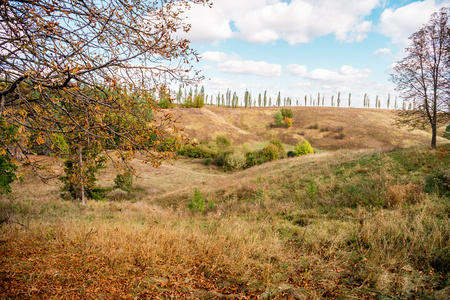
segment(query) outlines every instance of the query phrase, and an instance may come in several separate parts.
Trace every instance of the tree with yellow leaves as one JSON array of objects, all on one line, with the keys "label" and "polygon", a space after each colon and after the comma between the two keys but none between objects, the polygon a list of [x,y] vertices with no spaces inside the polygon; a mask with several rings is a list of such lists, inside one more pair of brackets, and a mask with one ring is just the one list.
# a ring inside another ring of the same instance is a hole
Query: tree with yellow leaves
[{"label": "tree with yellow leaves", "polygon": [[73,163],[74,168],[69,181],[80,191],[79,196],[85,202],[85,188],[89,186],[85,175],[89,173],[89,165],[100,157],[110,157],[112,151],[119,158],[112,161],[122,163],[122,169],[129,169],[128,163],[136,153],[142,153],[144,162],[157,166],[164,160],[170,158],[172,152],[162,146],[169,139],[173,141],[178,129],[170,114],[160,112],[154,95],[172,81],[177,81],[183,84],[194,84],[202,79],[198,72],[191,72],[193,60],[197,60],[197,53],[190,48],[188,40],[178,37],[179,32],[187,32],[190,27],[182,20],[182,12],[197,4],[209,5],[209,0],[163,0],[159,1],[125,0],[57,0],[15,1],[7,0],[0,3],[0,100],[1,135],[13,125],[18,135],[8,140],[0,140],[0,152],[11,156],[12,143],[21,155],[15,157],[21,162],[29,165],[36,170],[36,164],[28,155],[35,144],[46,147],[49,152]]}]

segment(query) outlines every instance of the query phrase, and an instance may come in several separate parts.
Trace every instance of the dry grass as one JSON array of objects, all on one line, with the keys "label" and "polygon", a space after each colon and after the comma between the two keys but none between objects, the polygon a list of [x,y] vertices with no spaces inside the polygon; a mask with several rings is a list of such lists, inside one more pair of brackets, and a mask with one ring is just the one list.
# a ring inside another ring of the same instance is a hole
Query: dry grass
[{"label": "dry grass", "polygon": [[[141,177],[137,179],[131,194],[114,190],[102,201],[89,201],[85,207],[74,201],[62,201],[59,196],[59,183],[55,180],[46,186],[28,171],[24,171],[24,182],[13,184],[14,193],[0,198],[0,294],[6,299],[82,298],[91,299],[139,298],[146,299],[286,299],[424,298],[448,299],[450,280],[450,201],[446,193],[450,155],[449,144],[431,152],[423,148],[388,151],[392,144],[380,142],[387,149],[342,150],[280,160],[232,173],[225,173],[195,160],[182,159],[155,169],[135,161],[136,168]],[[193,213],[187,208],[196,188],[206,197],[205,213]],[[233,126],[242,128],[249,120],[224,110],[220,114],[226,122],[235,121]],[[100,184],[107,188],[113,187],[114,171],[108,168],[101,171]],[[255,109],[254,114],[269,119],[276,109]],[[305,118],[302,129],[320,134],[320,129],[305,129],[314,119]],[[249,149],[260,148],[264,141],[243,145]],[[339,121],[330,121],[329,127],[337,128]],[[344,131],[354,137],[355,132],[344,126]]]},{"label": "dry grass", "polygon": [[[292,127],[288,129],[284,128],[271,128],[275,114],[279,108],[229,108],[213,106],[207,106],[201,109],[171,109],[170,112],[177,117],[185,128],[185,132],[191,137],[200,140],[212,140],[219,135],[227,136],[236,145],[266,141],[276,138],[287,144],[296,145],[301,139],[306,138],[316,148],[327,150],[345,149],[409,147],[421,145],[428,145],[430,141],[430,134],[421,130],[410,131],[406,128],[398,128],[393,125],[395,114],[392,110],[325,107],[290,107],[294,114]],[[448,140],[439,137],[439,142],[444,143]],[[318,129],[312,129],[314,124],[318,124]],[[328,127],[332,131],[320,131]],[[333,132],[338,128],[342,128],[341,132]]]},{"label": "dry grass", "polygon": [[[25,182],[16,184],[16,193],[1,200],[0,212],[4,222],[1,228],[2,283],[0,289],[9,298],[94,298],[159,297],[166,298],[207,299],[217,297],[243,298],[248,297],[347,298],[398,297],[410,298],[446,295],[443,289],[448,283],[450,235],[448,215],[448,199],[443,202],[433,195],[423,193],[423,182],[419,179],[413,181],[408,169],[425,157],[427,161],[421,164],[422,170],[444,168],[448,162],[447,148],[434,152],[422,150],[400,151],[385,154],[367,150],[326,153],[272,162],[236,173],[219,173],[197,163],[181,160],[160,169],[140,169],[145,178],[139,179],[133,201],[100,202],[90,201],[86,206],[59,199],[57,185],[44,185],[28,174]],[[195,186],[207,197],[207,208],[205,214],[192,214],[187,208]],[[348,187],[356,187],[363,177],[371,181],[361,188],[372,188],[357,204]],[[101,182],[106,187],[111,180],[110,170],[105,170]],[[147,191],[159,187],[156,197]],[[416,177],[421,169],[412,168]]]}]

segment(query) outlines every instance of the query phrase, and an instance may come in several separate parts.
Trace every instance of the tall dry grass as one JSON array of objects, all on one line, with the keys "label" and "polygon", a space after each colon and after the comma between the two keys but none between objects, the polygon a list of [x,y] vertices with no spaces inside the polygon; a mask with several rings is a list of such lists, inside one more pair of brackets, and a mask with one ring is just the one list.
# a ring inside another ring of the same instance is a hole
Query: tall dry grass
[{"label": "tall dry grass", "polygon": [[[180,165],[176,164],[162,173],[166,181],[173,177],[175,190],[157,195],[147,195],[144,183],[158,182],[149,180],[140,182],[139,200],[89,202],[86,206],[70,201],[59,200],[57,186],[42,186],[36,181],[20,183],[24,189],[0,200],[0,215],[5,222],[1,225],[2,279],[1,292],[11,298],[45,298],[71,295],[85,298],[112,297],[165,297],[206,299],[227,296],[240,298],[256,296],[285,298],[291,296],[316,299],[393,297],[445,299],[449,291],[450,242],[449,199],[439,192],[426,192],[426,186],[430,176],[448,168],[448,148],[432,152],[421,148],[383,153],[343,151],[277,161],[239,172],[217,176],[207,176],[208,168],[181,162],[186,171],[171,175]],[[191,213],[186,205],[192,200],[195,186],[205,196],[207,203],[205,213]],[[204,173],[200,182],[189,178],[183,186],[181,177]]]}]

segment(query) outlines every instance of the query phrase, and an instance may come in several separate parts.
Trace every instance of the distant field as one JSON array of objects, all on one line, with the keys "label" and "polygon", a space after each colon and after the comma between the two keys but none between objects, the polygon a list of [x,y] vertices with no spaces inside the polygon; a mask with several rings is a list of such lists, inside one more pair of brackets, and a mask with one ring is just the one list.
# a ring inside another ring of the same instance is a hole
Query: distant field
[{"label": "distant field", "polygon": [[[115,171],[111,165],[99,173],[99,184],[109,190],[104,200],[90,200],[85,207],[77,201],[63,200],[59,197],[61,183],[55,179],[44,185],[29,169],[21,169],[24,180],[13,184],[14,193],[0,197],[0,294],[4,299],[306,299],[450,299],[450,144],[441,143],[437,150],[428,150],[430,135],[422,131],[409,131],[391,126],[393,112],[385,110],[334,108],[294,108],[293,128],[270,128],[276,108],[238,109],[207,107],[200,109],[173,109],[169,111],[179,118],[190,137],[200,141],[213,140],[215,136],[224,135],[233,141],[233,145],[251,150],[262,149],[272,138],[281,139],[289,150],[304,137],[321,152],[300,157],[280,159],[235,172],[225,172],[217,166],[205,165],[203,159],[179,159],[155,169],[136,160],[132,162],[139,174],[130,193],[114,188]],[[336,139],[334,128],[342,126],[346,136]],[[52,168],[57,175],[62,169],[57,165]],[[318,129],[307,129],[317,123]]]},{"label": "distant field", "polygon": [[[280,108],[231,108],[212,106],[207,106],[200,109],[183,109],[177,108],[169,110],[180,121],[189,137],[201,140],[211,140],[220,135],[226,136],[237,145],[266,141],[276,138],[281,140],[284,144],[294,145],[303,138],[307,139],[314,147],[325,150],[370,148],[377,149],[428,145],[430,141],[430,134],[420,130],[410,131],[406,128],[400,128],[393,126],[395,113],[391,110],[375,109],[316,107],[288,107],[294,112],[293,125],[290,129],[280,128],[271,128],[275,114]],[[344,136],[341,140],[338,135],[334,130],[338,127],[342,127]],[[316,129],[307,129],[315,125],[319,127]],[[447,140],[440,137],[439,142],[444,142]]]}]

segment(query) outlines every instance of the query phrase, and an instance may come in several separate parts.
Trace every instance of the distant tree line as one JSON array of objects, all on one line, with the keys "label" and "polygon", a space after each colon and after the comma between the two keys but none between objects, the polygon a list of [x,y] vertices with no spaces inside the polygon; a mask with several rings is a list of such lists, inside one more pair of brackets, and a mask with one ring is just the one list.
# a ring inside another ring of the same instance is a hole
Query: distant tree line
[{"label": "distant tree line", "polygon": [[[339,91],[336,96],[332,94],[329,99],[325,99],[325,94],[318,93],[316,98],[312,94],[304,96],[304,101],[299,101],[297,98],[294,102],[291,97],[283,97],[279,91],[276,98],[273,102],[271,97],[267,95],[267,90],[262,93],[259,93],[257,97],[253,97],[251,92],[247,90],[244,93],[243,98],[239,98],[236,92],[228,88],[225,93],[220,92],[215,96],[206,94],[203,85],[200,89],[191,87],[188,89],[184,88],[180,85],[177,92],[170,92],[166,94],[160,94],[160,98],[159,102],[161,108],[167,108],[176,104],[182,107],[194,107],[199,108],[205,105],[211,105],[234,108],[241,107],[249,108],[252,107],[278,107],[301,106],[318,106],[341,107],[352,107],[352,94],[350,93],[346,96],[342,97]],[[375,101],[371,101],[371,97],[366,93],[363,97],[363,108],[374,108],[381,109],[384,101],[385,101],[383,108],[392,109],[398,109],[409,110],[413,108],[414,104],[404,100],[399,104],[396,96],[392,102],[390,93],[383,101],[377,94],[375,97]]]}]

